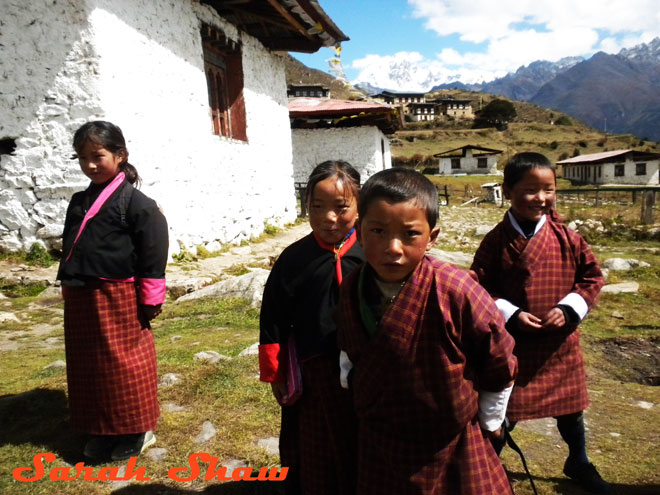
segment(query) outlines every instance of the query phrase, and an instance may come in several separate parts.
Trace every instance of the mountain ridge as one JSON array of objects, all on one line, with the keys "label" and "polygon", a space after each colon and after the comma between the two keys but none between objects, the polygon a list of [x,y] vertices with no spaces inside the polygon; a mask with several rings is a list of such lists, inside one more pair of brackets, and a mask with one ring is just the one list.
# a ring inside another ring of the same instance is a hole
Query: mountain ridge
[{"label": "mountain ridge", "polygon": [[[597,53],[585,60],[581,57],[567,57],[555,62],[541,60],[533,62],[501,77],[488,82],[470,83],[454,80],[433,85],[428,92],[444,89],[456,89],[481,92],[498,95],[514,100],[530,102],[568,114],[599,130],[632,134],[660,142],[660,37],[623,50],[616,54]],[[372,83],[362,82],[357,85],[372,94],[383,89],[406,90],[405,87],[381,88]],[[396,77],[388,80],[411,80],[401,73],[401,67],[397,67]]]}]

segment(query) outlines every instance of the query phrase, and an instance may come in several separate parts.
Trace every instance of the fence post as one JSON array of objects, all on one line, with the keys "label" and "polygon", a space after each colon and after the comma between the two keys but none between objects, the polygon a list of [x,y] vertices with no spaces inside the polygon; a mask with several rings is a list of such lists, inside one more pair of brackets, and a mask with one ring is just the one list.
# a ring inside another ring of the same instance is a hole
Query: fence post
[{"label": "fence post", "polygon": [[595,206],[598,207],[599,203],[599,187],[596,187],[595,196]]},{"label": "fence post", "polygon": [[646,191],[643,196],[641,208],[641,222],[646,225],[653,224],[653,209],[655,201],[655,191]]}]

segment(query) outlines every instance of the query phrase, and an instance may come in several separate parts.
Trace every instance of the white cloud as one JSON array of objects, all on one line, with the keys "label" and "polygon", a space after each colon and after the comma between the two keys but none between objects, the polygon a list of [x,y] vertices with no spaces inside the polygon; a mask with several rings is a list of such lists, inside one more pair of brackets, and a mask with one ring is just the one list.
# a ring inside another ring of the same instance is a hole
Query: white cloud
[{"label": "white cloud", "polygon": [[[510,71],[536,60],[546,60],[555,61],[567,56],[588,56],[599,50],[616,53],[623,47],[629,47],[660,35],[660,11],[655,0],[501,0],[495,2],[491,0],[408,0],[414,17],[422,19],[426,28],[435,32],[440,36],[458,35],[463,42],[476,48],[463,56],[464,64],[473,60],[481,66],[498,67]],[[444,60],[447,54],[441,51],[439,59]]]},{"label": "white cloud", "polygon": [[405,83],[420,88],[434,78],[446,81],[478,82],[491,80],[537,60],[555,61],[568,56],[581,56],[588,57],[597,51],[616,53],[622,48],[649,41],[660,35],[660,11],[655,0],[408,0],[413,17],[421,19],[425,28],[435,32],[442,43],[444,37],[457,35],[462,43],[458,45],[444,38],[448,45],[439,51],[433,60],[426,59],[418,52],[402,52],[389,56],[368,55],[351,65],[360,72],[355,82],[366,81],[385,87],[394,88],[397,73],[403,73],[406,67],[414,73]]}]

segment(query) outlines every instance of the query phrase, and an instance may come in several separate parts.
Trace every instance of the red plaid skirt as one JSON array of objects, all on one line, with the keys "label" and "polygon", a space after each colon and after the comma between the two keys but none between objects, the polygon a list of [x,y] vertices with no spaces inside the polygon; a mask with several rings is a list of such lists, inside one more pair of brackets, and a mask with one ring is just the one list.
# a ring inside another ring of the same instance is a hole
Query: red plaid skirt
[{"label": "red plaid skirt", "polygon": [[338,358],[333,360],[323,355],[302,363],[303,394],[294,406],[282,406],[282,427],[280,435],[280,449],[281,465],[289,468],[286,494],[323,495],[347,495],[355,493],[357,462],[356,456],[357,436],[357,419],[353,411],[351,392],[340,388]]},{"label": "red plaid skirt", "polygon": [[136,433],[154,430],[159,416],[159,408],[157,398],[157,376],[155,346],[151,330],[143,330],[137,316],[136,287],[130,283],[94,281],[81,288],[67,286],[63,292],[65,301],[64,321],[69,405],[72,428],[90,434],[112,435]]}]

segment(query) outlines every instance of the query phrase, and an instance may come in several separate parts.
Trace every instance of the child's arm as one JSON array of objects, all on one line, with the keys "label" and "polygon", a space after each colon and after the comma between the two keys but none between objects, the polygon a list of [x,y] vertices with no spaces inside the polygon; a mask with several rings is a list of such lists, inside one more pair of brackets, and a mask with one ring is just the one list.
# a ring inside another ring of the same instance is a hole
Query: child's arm
[{"label": "child's arm", "polygon": [[556,306],[549,311],[543,319],[543,329],[551,330],[562,328],[567,324],[578,325],[586,316],[596,302],[604,281],[603,276],[596,259],[586,241],[578,234],[572,231],[568,231],[569,241],[575,257],[576,269],[574,282],[571,292],[559,301]]},{"label": "child's arm", "polygon": [[485,431],[491,433],[495,436],[499,436],[500,430],[505,418],[507,406],[511,392],[513,388],[513,382],[500,392],[479,391],[479,410],[478,417],[481,428]]},{"label": "child's arm", "polygon": [[290,326],[283,314],[289,306],[285,299],[285,290],[282,286],[282,278],[286,270],[283,267],[282,257],[280,257],[273,266],[264,289],[260,314],[259,364],[261,381],[272,383],[274,397],[279,400],[286,392],[286,381],[284,367],[287,357],[287,351],[283,339],[290,331]]},{"label": "child's arm", "polygon": [[[166,293],[165,274],[168,252],[168,226],[165,218],[158,208],[155,202],[150,199],[148,204],[142,203],[143,207],[136,203],[140,200],[134,196],[130,206],[136,205],[137,210],[133,213],[131,222],[133,232],[132,236],[137,257],[137,270],[136,277],[139,288],[138,295],[138,301],[141,306],[142,317],[153,319],[160,311],[160,306],[165,300]],[[152,307],[145,310],[144,306]]]}]

